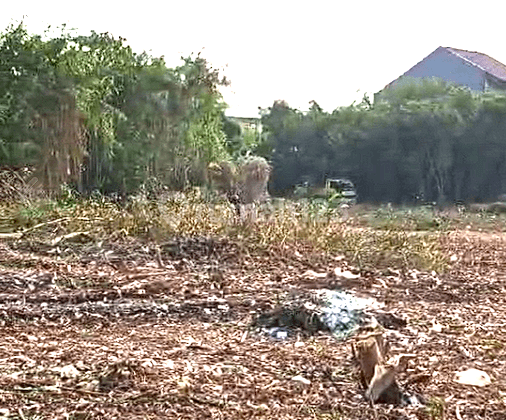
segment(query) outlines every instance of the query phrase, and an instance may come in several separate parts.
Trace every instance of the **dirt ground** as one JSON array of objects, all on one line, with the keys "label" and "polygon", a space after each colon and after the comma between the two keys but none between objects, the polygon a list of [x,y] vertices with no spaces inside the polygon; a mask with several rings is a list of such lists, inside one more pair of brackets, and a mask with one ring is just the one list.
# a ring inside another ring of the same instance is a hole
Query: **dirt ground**
[{"label": "dirt ground", "polygon": [[[335,269],[354,271],[343,258],[315,253],[305,249],[283,248],[252,252],[230,241],[204,238],[180,239],[157,245],[134,240],[94,244],[85,238],[70,238],[53,246],[32,240],[13,240],[0,242],[0,418],[25,419],[85,419],[89,418],[268,419],[506,419],[506,248],[503,234],[483,236],[456,231],[442,236],[442,245],[453,265],[445,275],[412,271],[363,272],[355,279],[336,276]],[[304,289],[340,288],[363,297],[373,298],[388,312],[406,320],[408,324],[385,330],[392,354],[406,353],[415,355],[397,381],[403,390],[418,396],[422,404],[395,406],[366,403],[349,340],[339,341],[324,333],[312,335],[303,331],[278,341],[250,327],[259,314],[273,308],[287,295]],[[456,383],[455,374],[472,367],[488,373],[492,383],[481,387]]]}]

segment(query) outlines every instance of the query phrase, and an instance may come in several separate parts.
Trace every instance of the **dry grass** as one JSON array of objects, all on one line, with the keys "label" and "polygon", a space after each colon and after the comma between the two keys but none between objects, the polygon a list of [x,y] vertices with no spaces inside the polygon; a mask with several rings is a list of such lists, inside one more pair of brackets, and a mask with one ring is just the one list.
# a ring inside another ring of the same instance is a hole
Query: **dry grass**
[{"label": "dry grass", "polygon": [[[21,232],[23,238],[0,243],[0,315],[0,386],[0,418],[99,418],[344,419],[503,419],[506,405],[504,307],[506,249],[503,235],[464,230],[452,231],[450,227],[419,231],[400,217],[381,229],[371,227],[368,221],[384,222],[373,210],[344,218],[337,211],[318,205],[287,202],[247,212],[241,221],[226,202],[208,202],[196,193],[171,195],[163,201],[149,201],[139,197],[123,207],[101,198],[81,202],[70,195],[58,201],[36,201],[1,206],[0,211],[5,220],[13,219],[7,230]],[[341,287],[348,292],[384,303],[386,311],[408,320],[407,326],[387,332],[394,354],[417,354],[417,358],[399,379],[402,386],[426,399],[425,406],[392,407],[385,405],[370,407],[364,397],[348,342],[339,342],[327,335],[306,336],[302,331],[285,341],[273,341],[249,329],[253,317],[275,307],[289,293],[324,287]],[[478,390],[454,382],[455,372],[474,366],[489,373],[494,383]],[[386,268],[361,273],[358,279],[344,279],[337,283],[332,273],[357,268]],[[157,247],[164,264],[157,265]],[[429,272],[446,270],[442,275]],[[320,275],[312,278],[308,270]]]},{"label": "dry grass", "polygon": [[75,232],[84,232],[95,239],[138,237],[149,239],[160,243],[174,237],[204,236],[209,237],[227,237],[255,249],[261,248],[302,246],[334,254],[344,254],[350,262],[362,269],[385,268],[407,269],[412,268],[441,272],[445,269],[447,262],[441,251],[440,239],[448,227],[441,224],[430,230],[421,230],[420,226],[428,221],[425,213],[404,218],[397,214],[382,214],[381,210],[363,215],[358,212],[345,221],[338,210],[329,208],[323,204],[283,202],[277,204],[269,203],[257,208],[247,207],[242,218],[238,219],[232,206],[224,201],[209,202],[197,191],[187,194],[175,193],[157,201],[136,197],[131,198],[124,207],[104,199],[82,200],[67,197],[59,201],[41,200],[17,205],[3,206],[0,210],[3,219],[12,221],[7,230],[24,232],[25,236],[51,238]]}]

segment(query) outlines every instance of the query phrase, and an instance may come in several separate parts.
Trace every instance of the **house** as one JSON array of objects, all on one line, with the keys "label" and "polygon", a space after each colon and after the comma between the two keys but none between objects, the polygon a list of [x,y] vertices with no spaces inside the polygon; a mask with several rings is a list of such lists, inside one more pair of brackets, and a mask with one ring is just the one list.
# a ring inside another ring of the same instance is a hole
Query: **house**
[{"label": "house", "polygon": [[433,52],[398,78],[390,83],[381,91],[376,94],[375,98],[385,89],[389,89],[413,78],[438,78],[467,87],[474,91],[483,92],[493,89],[502,90],[506,91],[506,65],[483,53],[464,50],[448,47],[439,47]]},{"label": "house", "polygon": [[227,118],[236,123],[241,127],[241,131],[243,132],[247,130],[251,130],[260,133],[262,132],[262,127],[260,119],[258,118],[236,117],[231,116]]}]

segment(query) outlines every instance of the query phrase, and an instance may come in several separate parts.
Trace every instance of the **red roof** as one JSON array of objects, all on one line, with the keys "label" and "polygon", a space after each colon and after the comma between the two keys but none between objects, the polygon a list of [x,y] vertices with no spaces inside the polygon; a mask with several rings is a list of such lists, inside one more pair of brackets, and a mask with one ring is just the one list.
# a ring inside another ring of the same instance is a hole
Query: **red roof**
[{"label": "red roof", "polygon": [[444,47],[447,51],[461,58],[482,69],[486,72],[494,76],[499,79],[506,81],[506,66],[500,62],[487,55],[482,53],[458,49],[449,47]]}]

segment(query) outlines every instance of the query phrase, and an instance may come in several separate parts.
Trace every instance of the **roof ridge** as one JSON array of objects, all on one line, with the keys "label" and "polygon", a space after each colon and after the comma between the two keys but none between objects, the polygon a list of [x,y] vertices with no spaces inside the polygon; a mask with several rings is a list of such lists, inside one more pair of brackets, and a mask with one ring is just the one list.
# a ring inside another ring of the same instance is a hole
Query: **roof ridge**
[{"label": "roof ridge", "polygon": [[443,47],[454,51],[460,51],[479,55],[484,56],[500,64],[504,65],[504,64],[487,54],[479,51],[474,51],[462,49],[460,49],[452,47]]},{"label": "roof ridge", "polygon": [[473,51],[459,48],[451,47],[444,47],[444,48],[453,50],[457,51],[461,51],[466,52],[473,53],[484,54],[477,51]]},{"label": "roof ridge", "polygon": [[477,51],[472,51],[454,48],[452,47],[444,47],[449,52],[455,55],[474,66],[475,66],[482,70],[488,74],[506,81],[506,65],[492,57],[487,54]]},{"label": "roof ridge", "polygon": [[459,50],[454,48],[448,47],[445,49],[450,49],[450,52],[465,61],[477,67],[485,72],[490,74],[490,72],[480,65],[472,60],[458,53],[457,51],[471,52],[472,51],[463,50]]}]

